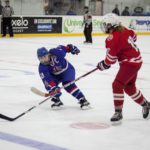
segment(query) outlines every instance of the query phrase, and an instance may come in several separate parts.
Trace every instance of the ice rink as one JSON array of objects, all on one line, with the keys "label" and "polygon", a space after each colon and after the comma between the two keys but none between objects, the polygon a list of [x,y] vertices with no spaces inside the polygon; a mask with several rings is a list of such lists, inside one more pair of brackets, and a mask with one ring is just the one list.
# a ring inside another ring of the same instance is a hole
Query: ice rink
[{"label": "ice rink", "polygon": [[[62,110],[52,110],[50,106],[52,104],[50,100],[47,101],[13,122],[0,119],[0,150],[33,150],[37,149],[42,150],[149,150],[150,132],[150,120],[144,120],[142,117],[142,108],[135,103],[126,95],[124,104],[122,124],[115,126],[111,125],[110,120],[114,112],[113,103],[113,99],[111,85],[118,69],[118,64],[115,64],[108,70],[102,72],[97,71],[77,81],[77,85],[85,95],[87,99],[91,104],[92,109],[86,110],[80,110],[77,100],[63,90],[61,99],[65,105]],[[67,54],[66,58],[73,64],[76,69],[76,78],[95,68],[97,64],[100,60],[104,59],[106,51],[104,42],[106,37],[98,37],[93,37],[93,45],[83,45],[84,37],[54,37],[32,38],[1,38],[0,41],[0,113],[14,118],[31,107],[36,105],[45,99],[45,97],[41,97],[31,92],[30,89],[33,86],[45,92],[43,84],[38,73],[38,60],[36,54],[37,48],[44,46],[49,49],[58,45],[75,44],[82,52],[78,55]],[[150,101],[150,36],[138,36],[137,44],[141,51],[144,63],[138,77],[137,85],[147,99]]]}]

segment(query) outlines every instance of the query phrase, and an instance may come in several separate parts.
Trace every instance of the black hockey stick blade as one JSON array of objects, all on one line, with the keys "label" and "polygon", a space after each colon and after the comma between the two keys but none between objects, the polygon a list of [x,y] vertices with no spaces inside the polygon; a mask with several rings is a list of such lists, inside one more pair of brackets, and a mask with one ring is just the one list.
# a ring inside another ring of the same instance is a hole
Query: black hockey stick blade
[{"label": "black hockey stick blade", "polygon": [[5,115],[1,114],[0,113],[0,118],[6,120],[10,121],[14,121],[15,119],[16,118],[11,118]]},{"label": "black hockey stick blade", "polygon": [[12,118],[2,114],[0,114],[0,118],[8,121],[13,121],[19,118],[25,114],[26,113],[23,113],[14,118]]},{"label": "black hockey stick blade", "polygon": [[51,96],[45,99],[39,103],[37,104],[39,105],[33,106],[24,112],[17,116],[13,118],[7,116],[2,114],[0,114],[0,118],[8,121],[14,121],[19,118],[26,114],[37,107],[37,106],[42,104],[51,98]]}]

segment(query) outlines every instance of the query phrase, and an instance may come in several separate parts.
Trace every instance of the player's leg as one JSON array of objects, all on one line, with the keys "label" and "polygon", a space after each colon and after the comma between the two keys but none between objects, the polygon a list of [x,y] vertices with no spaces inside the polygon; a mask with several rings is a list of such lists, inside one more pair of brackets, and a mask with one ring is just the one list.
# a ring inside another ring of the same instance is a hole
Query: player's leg
[{"label": "player's leg", "polygon": [[124,90],[134,101],[135,102],[143,107],[142,111],[143,117],[143,118],[147,118],[149,114],[150,104],[144,97],[142,93],[139,89],[137,89],[135,85],[137,77],[137,73],[130,81],[126,86]]},{"label": "player's leg", "polygon": [[[86,100],[86,99],[84,95],[81,91],[74,82],[73,84],[72,84],[64,89],[75,98],[77,99],[79,103],[81,108],[83,109],[87,109],[85,108],[91,104]],[[68,83],[72,81],[65,81],[67,82],[63,82],[63,86],[64,85]]]},{"label": "player's leg", "polygon": [[[84,109],[85,109],[85,107],[90,105],[90,104],[86,99],[84,95],[81,91],[74,82],[73,84],[69,85],[70,86],[65,87],[65,90],[75,98],[77,99],[79,103],[81,108]],[[69,66],[67,70],[61,75],[62,77],[62,84],[64,85],[74,80],[75,80],[75,70],[74,68],[70,63]]]},{"label": "player's leg", "polygon": [[6,35],[7,22],[7,18],[3,18],[2,27],[3,25],[3,33],[2,37],[5,37]]},{"label": "player's leg", "polygon": [[114,100],[114,104],[115,112],[111,119],[112,122],[118,121],[122,119],[123,118],[122,116],[122,112],[124,100],[124,88],[129,81],[135,73],[134,72],[133,70],[132,72],[132,68],[131,68],[127,65],[123,64],[119,66],[121,67],[120,68],[112,85],[113,93]]},{"label": "player's leg", "polygon": [[88,43],[92,43],[92,25],[91,23],[87,29],[87,33]]},{"label": "player's leg", "polygon": [[124,85],[123,83],[116,79],[115,79],[112,85],[113,92],[114,106],[115,112],[113,116],[111,117],[111,121],[114,122],[120,121],[123,117],[122,115],[122,111],[124,102],[124,90],[123,92]]},{"label": "player's leg", "polygon": [[87,32],[87,28],[85,26],[84,31],[85,40],[84,43],[88,43],[88,37]]},{"label": "player's leg", "polygon": [[50,100],[54,103],[51,105],[51,108],[56,109],[62,108],[63,104],[61,100],[60,101],[60,97],[54,97]]},{"label": "player's leg", "polygon": [[[43,82],[47,91],[51,92],[52,88],[52,87],[57,86],[58,86],[58,85],[60,82],[59,76],[54,76],[56,75],[49,74],[49,76],[47,80],[43,80]],[[51,98],[52,103],[53,102],[51,106],[51,108],[56,109],[58,109],[62,107],[63,105],[62,101],[60,99],[60,95],[61,97],[60,93],[58,96],[57,94]]]},{"label": "player's leg", "polygon": [[8,21],[8,26],[10,37],[13,37],[13,31],[11,21],[13,19],[9,18]]}]

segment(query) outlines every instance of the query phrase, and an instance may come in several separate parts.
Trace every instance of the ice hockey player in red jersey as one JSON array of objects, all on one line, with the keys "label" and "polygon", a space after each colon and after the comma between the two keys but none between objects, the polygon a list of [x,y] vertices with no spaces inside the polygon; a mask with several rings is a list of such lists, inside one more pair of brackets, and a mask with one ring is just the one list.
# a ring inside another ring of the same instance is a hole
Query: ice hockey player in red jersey
[{"label": "ice hockey player in red jersey", "polygon": [[120,121],[123,117],[122,112],[124,100],[124,93],[125,93],[129,96],[130,96],[133,101],[142,106],[142,110],[143,118],[147,118],[149,114],[150,106],[150,102],[147,101],[139,89],[137,89],[136,84],[137,76],[142,64],[142,58],[139,49],[136,45],[135,42],[137,38],[136,35],[133,30],[128,29],[122,25],[118,18],[119,17],[114,14],[110,13],[105,15],[102,20],[101,29],[105,33],[109,34],[105,42],[106,50],[107,48],[107,53],[105,59],[98,63],[97,67],[102,71],[102,70],[109,69],[112,64],[116,63],[117,60],[119,63],[119,69],[114,80],[112,84],[112,89],[113,93],[114,103],[115,112],[111,119],[111,122],[116,122]]}]

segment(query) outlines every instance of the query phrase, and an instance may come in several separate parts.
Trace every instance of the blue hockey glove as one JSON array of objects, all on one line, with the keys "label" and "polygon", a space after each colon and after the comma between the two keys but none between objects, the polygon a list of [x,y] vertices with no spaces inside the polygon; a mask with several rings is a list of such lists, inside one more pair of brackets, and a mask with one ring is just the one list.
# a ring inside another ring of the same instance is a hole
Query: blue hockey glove
[{"label": "blue hockey glove", "polygon": [[53,95],[55,97],[60,97],[62,93],[61,94],[60,87],[56,86],[54,86],[50,88],[52,89],[49,90],[49,93]]},{"label": "blue hockey glove", "polygon": [[110,67],[110,65],[107,65],[104,61],[103,59],[102,61],[97,64],[97,68],[102,71],[106,69],[109,69]]},{"label": "blue hockey glove", "polygon": [[80,52],[80,50],[75,46],[71,44],[68,44],[67,47],[68,47],[70,52],[74,55],[74,54],[78,55]]}]

